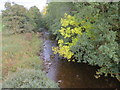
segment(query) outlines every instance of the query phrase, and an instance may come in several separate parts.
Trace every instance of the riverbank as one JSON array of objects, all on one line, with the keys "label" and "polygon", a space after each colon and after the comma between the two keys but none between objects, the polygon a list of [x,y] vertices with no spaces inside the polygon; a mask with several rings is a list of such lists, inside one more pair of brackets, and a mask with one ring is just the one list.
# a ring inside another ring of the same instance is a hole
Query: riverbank
[{"label": "riverbank", "polygon": [[40,51],[42,51],[42,46],[43,42],[42,41],[39,37],[39,34],[31,33],[19,34],[7,35],[3,33],[2,38],[2,46],[3,44],[2,51],[2,74],[3,84],[3,88],[50,88],[57,87],[57,84],[53,82],[53,81],[46,77],[45,72],[42,71],[43,67],[43,61],[40,56]]}]

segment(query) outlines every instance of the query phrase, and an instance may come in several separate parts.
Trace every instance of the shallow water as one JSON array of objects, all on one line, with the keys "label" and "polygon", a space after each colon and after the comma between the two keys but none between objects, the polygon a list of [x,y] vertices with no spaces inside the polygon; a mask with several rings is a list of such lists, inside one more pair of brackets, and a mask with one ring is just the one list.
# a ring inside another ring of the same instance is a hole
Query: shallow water
[{"label": "shallow water", "polygon": [[94,66],[95,67],[86,64],[80,63],[67,62],[65,59],[61,59],[57,56],[59,55],[54,55],[52,49],[52,47],[56,46],[56,44],[55,40],[50,38],[50,34],[48,32],[44,32],[43,39],[44,37],[44,45],[43,54],[45,62],[47,62],[47,65],[46,66],[48,70],[47,72],[47,76],[56,82],[59,82],[60,83],[60,87],[63,88],[119,88],[119,84],[120,84],[118,80],[114,78],[106,77],[101,77],[98,79],[97,79],[94,77],[96,69],[98,68]]}]

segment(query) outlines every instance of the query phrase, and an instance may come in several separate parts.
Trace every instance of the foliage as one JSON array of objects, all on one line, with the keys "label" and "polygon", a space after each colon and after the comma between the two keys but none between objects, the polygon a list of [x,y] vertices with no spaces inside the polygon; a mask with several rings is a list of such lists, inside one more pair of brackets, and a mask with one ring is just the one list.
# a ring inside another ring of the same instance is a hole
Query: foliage
[{"label": "foliage", "polygon": [[42,14],[45,15],[47,14],[47,6],[45,6],[42,11]]},{"label": "foliage", "polygon": [[[97,74],[96,78],[100,77],[100,75],[104,75],[106,76],[110,74],[112,77],[116,77],[119,81],[120,79],[120,75],[119,77],[120,71],[120,61],[119,46],[120,40],[119,33],[119,29],[118,22],[119,24],[118,7],[118,3],[93,3],[83,2],[85,3],[76,3],[70,4],[74,6],[68,6],[73,8],[70,11],[70,13],[64,14],[63,13],[64,17],[61,16],[60,25],[60,27],[57,27],[54,23],[50,26],[52,27],[53,24],[55,29],[53,31],[57,36],[58,43],[58,47],[53,47],[53,50],[55,54],[58,53],[62,56],[68,59],[68,61],[73,61],[73,62],[77,61],[78,62],[82,62],[87,63],[91,65],[96,65],[100,67],[100,69],[95,73]],[[56,19],[56,23],[58,23],[57,21]]]},{"label": "foliage", "polygon": [[18,33],[29,32],[37,30],[40,26],[39,26],[41,22],[41,15],[37,7],[34,7],[36,6],[30,8],[30,10],[27,10],[24,6],[16,4],[11,5],[11,3],[7,2],[6,1],[5,6],[6,10],[3,10],[2,12],[2,16],[3,24],[5,25],[5,29],[11,31],[13,33]]},{"label": "foliage", "polygon": [[69,59],[73,56],[73,54],[70,49],[72,46],[76,45],[76,44],[78,41],[79,37],[84,33],[82,33],[86,28],[86,33],[92,38],[95,38],[92,36],[89,35],[91,35],[90,31],[91,27],[91,24],[89,23],[84,23],[87,21],[83,20],[83,22],[81,19],[81,22],[78,22],[78,20],[76,20],[74,16],[68,15],[65,13],[65,17],[63,20],[61,17],[61,29],[59,31],[61,35],[62,35],[64,39],[63,40],[59,40],[58,43],[60,48],[58,50],[58,46],[57,48],[53,48],[53,49],[55,52],[56,53],[60,52],[59,53],[59,54],[64,56],[65,57]]},{"label": "foliage", "polygon": [[17,72],[10,76],[9,77],[4,83],[3,81],[3,87],[1,88],[58,88],[58,84],[57,84],[48,78],[45,74],[45,73],[40,70],[36,70],[32,69],[31,70],[25,69],[24,70],[22,69],[20,70],[18,71],[20,72]]},{"label": "foliage", "polygon": [[28,12],[28,16],[30,19],[31,24],[33,24],[35,28],[34,32],[35,31],[39,30],[40,27],[42,27],[42,16],[39,10],[36,6],[34,6],[30,8]]},{"label": "foliage", "polygon": [[68,2],[58,2],[60,3],[56,2],[51,2],[51,4],[50,2],[46,8],[46,13],[44,17],[45,25],[44,23],[45,28],[47,28],[51,33],[56,34],[57,32],[56,31],[59,27],[60,29],[60,22],[59,22],[62,16],[63,18],[64,14],[64,13],[68,13],[69,14],[71,9],[72,3],[70,2],[66,3]]}]

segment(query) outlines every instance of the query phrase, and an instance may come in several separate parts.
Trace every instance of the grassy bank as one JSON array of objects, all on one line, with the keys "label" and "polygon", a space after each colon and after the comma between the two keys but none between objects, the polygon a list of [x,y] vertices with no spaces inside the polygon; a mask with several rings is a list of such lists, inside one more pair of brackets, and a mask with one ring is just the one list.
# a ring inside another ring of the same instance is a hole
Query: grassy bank
[{"label": "grassy bank", "polygon": [[3,44],[2,53],[2,57],[3,55],[2,62],[2,72],[3,84],[3,88],[30,88],[28,87],[32,88],[51,87],[57,87],[57,85],[52,81],[48,79],[43,71],[40,70],[43,68],[43,63],[39,56],[38,55],[40,50],[42,50],[42,40],[39,39],[37,34],[31,33],[21,34],[11,35],[7,35],[3,33],[2,40],[2,46]]},{"label": "grassy bank", "polygon": [[3,68],[3,75],[4,77],[10,73],[11,72],[16,72],[18,68],[25,68],[30,69],[32,68],[37,69],[41,69],[42,65],[42,60],[39,60],[39,56],[37,56],[37,53],[39,53],[39,50],[42,43],[42,41],[38,39],[36,35],[34,34],[27,33],[27,34],[12,35],[8,36],[3,35],[3,43],[2,41],[3,45],[3,62],[2,60]]}]

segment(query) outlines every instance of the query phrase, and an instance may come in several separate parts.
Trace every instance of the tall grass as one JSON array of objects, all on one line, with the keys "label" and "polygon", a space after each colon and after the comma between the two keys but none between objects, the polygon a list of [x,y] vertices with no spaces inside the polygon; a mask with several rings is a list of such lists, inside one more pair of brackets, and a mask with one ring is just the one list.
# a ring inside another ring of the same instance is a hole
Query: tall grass
[{"label": "tall grass", "polygon": [[4,40],[2,40],[3,46],[2,50],[3,52],[3,59],[2,57],[3,61],[2,59],[3,68],[2,66],[3,73],[3,77],[4,77],[10,73],[12,72],[16,72],[18,68],[24,68],[41,69],[42,65],[42,60],[40,60],[38,55],[36,54],[39,53],[40,46],[42,42],[42,41],[38,39],[36,35],[34,34],[26,33],[28,34],[20,34],[7,36],[3,35],[2,39]]}]

